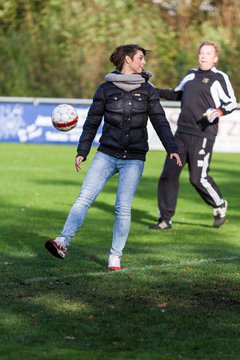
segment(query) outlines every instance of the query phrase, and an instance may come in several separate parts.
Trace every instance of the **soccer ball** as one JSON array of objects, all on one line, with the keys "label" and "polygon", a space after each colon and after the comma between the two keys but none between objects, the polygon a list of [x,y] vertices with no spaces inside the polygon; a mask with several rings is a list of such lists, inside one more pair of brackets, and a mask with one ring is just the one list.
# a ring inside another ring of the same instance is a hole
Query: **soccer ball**
[{"label": "soccer ball", "polygon": [[51,116],[53,126],[57,129],[57,130],[65,132],[70,130],[76,127],[78,120],[78,114],[76,109],[70,105],[66,104],[61,104],[54,108],[54,109]]}]

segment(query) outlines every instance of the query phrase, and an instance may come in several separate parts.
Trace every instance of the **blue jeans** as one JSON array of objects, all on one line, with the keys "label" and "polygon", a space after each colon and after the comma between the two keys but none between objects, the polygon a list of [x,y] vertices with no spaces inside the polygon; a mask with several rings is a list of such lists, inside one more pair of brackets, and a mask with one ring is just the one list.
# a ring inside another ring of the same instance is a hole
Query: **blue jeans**
[{"label": "blue jeans", "polygon": [[89,208],[100,192],[106,183],[114,174],[119,173],[117,193],[115,207],[115,220],[113,232],[112,245],[110,252],[110,254],[121,256],[129,233],[131,220],[131,207],[135,192],[142,174],[144,166],[144,161],[140,160],[126,160],[118,159],[97,151],[91,163],[83,183],[82,188],[68,216],[62,232],[59,236],[65,238],[66,244],[69,247],[71,239],[76,233],[82,224]]}]

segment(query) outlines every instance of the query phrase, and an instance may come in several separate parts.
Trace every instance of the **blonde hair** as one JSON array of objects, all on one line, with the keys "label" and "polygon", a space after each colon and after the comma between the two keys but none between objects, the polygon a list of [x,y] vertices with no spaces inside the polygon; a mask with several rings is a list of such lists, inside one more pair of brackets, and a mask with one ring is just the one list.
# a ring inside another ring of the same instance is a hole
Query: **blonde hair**
[{"label": "blonde hair", "polygon": [[215,50],[216,56],[218,56],[219,58],[220,50],[219,46],[215,43],[211,41],[205,41],[201,43],[198,50],[198,53],[200,53],[201,48],[206,45],[211,46],[213,46]]}]

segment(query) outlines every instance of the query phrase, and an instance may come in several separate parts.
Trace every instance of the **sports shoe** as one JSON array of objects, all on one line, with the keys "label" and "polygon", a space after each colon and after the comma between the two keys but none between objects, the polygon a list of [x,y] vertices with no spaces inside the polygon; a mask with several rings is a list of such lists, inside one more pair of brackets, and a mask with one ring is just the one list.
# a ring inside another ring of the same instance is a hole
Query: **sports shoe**
[{"label": "sports shoe", "polygon": [[54,256],[61,259],[64,259],[67,251],[67,247],[63,238],[58,238],[54,239],[48,239],[45,244],[45,248]]},{"label": "sports shoe", "polygon": [[160,217],[157,224],[150,225],[149,228],[149,229],[158,230],[165,230],[170,229],[172,228],[172,224],[171,220],[165,220],[161,218]]},{"label": "sports shoe", "polygon": [[213,227],[218,228],[225,223],[226,217],[227,208],[228,204],[226,200],[224,200],[224,202],[220,207],[213,209],[214,219]]},{"label": "sports shoe", "polygon": [[108,263],[108,270],[112,270],[117,271],[121,270],[120,258],[116,255],[111,254],[110,256],[109,254]]}]

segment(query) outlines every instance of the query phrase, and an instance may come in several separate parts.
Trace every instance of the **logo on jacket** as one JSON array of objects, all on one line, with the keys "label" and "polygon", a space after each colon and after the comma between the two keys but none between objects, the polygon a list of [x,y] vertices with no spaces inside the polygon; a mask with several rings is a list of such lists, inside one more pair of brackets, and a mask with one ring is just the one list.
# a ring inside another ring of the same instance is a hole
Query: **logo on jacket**
[{"label": "logo on jacket", "polygon": [[202,82],[207,84],[209,82],[209,78],[204,78],[203,77]]}]

